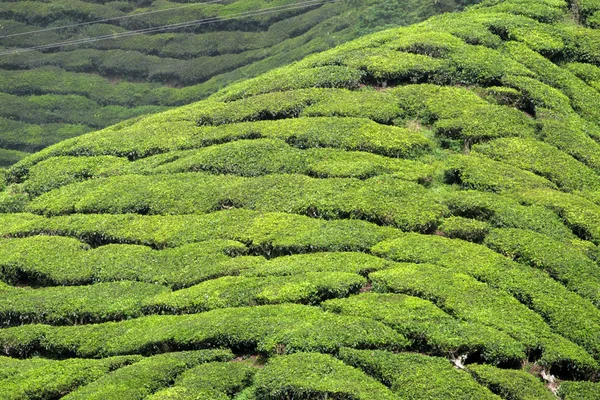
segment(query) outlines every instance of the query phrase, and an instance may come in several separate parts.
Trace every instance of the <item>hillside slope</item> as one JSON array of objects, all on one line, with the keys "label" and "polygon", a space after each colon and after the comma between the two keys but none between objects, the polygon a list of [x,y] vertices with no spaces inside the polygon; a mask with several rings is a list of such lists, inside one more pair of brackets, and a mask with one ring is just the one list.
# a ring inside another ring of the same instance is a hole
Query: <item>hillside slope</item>
[{"label": "hillside slope", "polygon": [[0,198],[0,292],[0,352],[0,391],[6,398],[135,399],[553,399],[593,399],[600,398],[600,108],[600,33],[593,25],[600,3],[580,1],[573,7],[561,0],[491,1],[463,13],[438,16],[417,25],[376,33],[225,89],[200,102],[63,141],[21,161],[8,171]]},{"label": "hillside slope", "polygon": [[[10,165],[26,155],[62,140],[105,127],[135,116],[153,113],[202,99],[234,81],[255,76],[313,53],[331,48],[387,24],[397,25],[418,22],[432,15],[455,9],[476,1],[344,0],[333,3],[328,0],[213,0],[177,2],[163,1],[116,1],[33,0],[35,1],[0,1],[0,167]],[[213,23],[201,23],[174,30],[159,31],[107,40],[86,42],[85,38],[120,35],[130,31],[148,30],[191,21],[205,21],[217,18]],[[45,45],[84,40],[76,46],[41,48]],[[11,54],[13,50],[32,48],[39,50]],[[54,29],[63,26],[72,26],[67,29]],[[106,20],[100,24],[90,21]]]}]

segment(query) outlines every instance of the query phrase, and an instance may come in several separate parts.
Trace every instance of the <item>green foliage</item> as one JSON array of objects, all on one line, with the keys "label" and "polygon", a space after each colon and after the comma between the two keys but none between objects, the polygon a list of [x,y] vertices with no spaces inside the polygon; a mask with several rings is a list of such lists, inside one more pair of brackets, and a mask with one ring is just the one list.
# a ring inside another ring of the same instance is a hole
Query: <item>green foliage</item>
[{"label": "green foliage", "polygon": [[174,385],[170,388],[162,390],[147,398],[154,400],[165,399],[221,399],[229,399],[229,396],[237,393],[250,384],[257,369],[250,366],[244,363],[232,362],[212,362],[203,364],[186,371],[178,377]]},{"label": "green foliage", "polygon": [[600,281],[598,277],[600,273],[600,267],[592,260],[579,250],[568,244],[560,242],[543,235],[534,232],[517,229],[494,229],[485,240],[485,245],[515,260],[546,271],[557,280],[561,282],[568,288],[593,302],[596,306],[600,306]]},{"label": "green foliage", "polygon": [[446,213],[445,208],[427,195],[426,189],[415,183],[404,181],[392,176],[381,176],[362,181],[351,179],[316,179],[298,175],[269,175],[250,179],[227,176],[219,176],[195,173],[143,176],[130,175],[104,179],[95,179],[79,184],[66,186],[41,196],[31,202],[27,211],[49,215],[76,213],[104,213],[177,214],[208,213],[216,210],[236,207],[268,212],[275,211],[306,215],[329,219],[349,217],[399,227],[405,230],[430,231],[437,223],[438,219]]},{"label": "green foliage", "polygon": [[67,324],[80,324],[133,318],[141,315],[142,305],[143,300],[151,298],[166,291],[164,287],[152,284],[129,282],[101,283],[87,286],[69,287],[57,287],[34,289],[25,289],[17,288],[6,291],[0,301],[0,317],[4,326],[15,325],[21,325],[27,323],[46,323],[58,325]]},{"label": "green foliage", "polygon": [[217,361],[228,361],[234,357],[230,350],[201,350],[199,351],[177,352],[159,355],[142,359],[134,364],[109,373],[82,387],[65,397],[67,400],[82,399],[143,399],[155,392],[172,384],[178,376],[187,370],[199,364]]},{"label": "green foliage", "polygon": [[173,292],[159,294],[150,299],[148,295],[145,304],[145,311],[169,313],[197,313],[219,308],[247,306],[259,304],[298,303],[307,304],[316,304],[328,298],[344,297],[357,292],[366,284],[366,279],[354,274],[335,272],[322,272],[285,276],[257,277],[225,277],[201,283],[192,287]]},{"label": "green foliage", "polygon": [[347,315],[367,317],[383,322],[413,341],[413,348],[418,351],[441,356],[449,356],[453,357],[466,356],[470,359],[480,359],[490,363],[499,364],[508,364],[517,363],[525,358],[524,347],[504,332],[476,322],[460,320],[448,314],[429,301],[408,295],[396,294],[365,293],[343,299],[328,300],[321,305],[325,310]]},{"label": "green foliage", "polygon": [[500,399],[483,387],[477,384],[466,372],[458,370],[446,358],[429,357],[414,353],[401,353],[395,354],[390,352],[375,350],[358,350],[343,348],[338,356],[346,363],[361,369],[390,387],[393,392],[403,399],[463,399],[467,398],[488,399]]},{"label": "green foliage", "polygon": [[285,398],[304,399],[324,398],[383,399],[397,399],[398,397],[391,392],[385,386],[357,370],[330,356],[316,353],[300,353],[292,355],[276,357],[269,362],[264,369],[258,372],[255,377],[256,395],[258,399],[273,400]]},{"label": "green foliage", "polygon": [[600,184],[600,177],[591,169],[570,156],[563,153],[554,146],[530,139],[510,138],[498,139],[474,146],[474,151],[488,156],[496,160],[505,162],[519,168],[533,172],[546,178],[566,190],[583,190],[597,188]]},{"label": "green foliage", "polygon": [[516,400],[532,400],[543,399],[550,400],[556,398],[543,384],[541,380],[526,372],[521,370],[500,369],[487,365],[473,364],[468,366],[468,370],[480,384],[487,386],[493,392],[505,399]]},{"label": "green foliage", "polygon": [[486,237],[490,230],[490,224],[482,221],[460,217],[449,217],[443,221],[439,228],[439,230],[443,236],[461,239],[473,242],[481,242]]},{"label": "green foliage", "polygon": [[598,383],[588,382],[563,382],[559,389],[559,395],[561,399],[568,400],[579,400],[599,398],[600,394],[600,386]]},{"label": "green foliage", "polygon": [[[515,263],[482,246],[454,239],[414,234],[407,234],[400,238],[378,244],[371,250],[377,255],[385,256],[397,261],[435,263],[445,267],[444,271],[432,266],[426,270],[415,265],[409,268],[380,271],[370,275],[371,279],[381,275],[383,288],[390,287],[396,291],[407,290],[411,293],[422,293],[425,289],[432,300],[440,299],[441,293],[450,297],[472,318],[492,318],[489,313],[477,312],[483,307],[499,315],[491,321],[485,321],[489,324],[506,324],[504,330],[518,329],[518,338],[526,343],[535,337],[534,342],[528,344],[532,349],[540,345],[542,340],[549,353],[545,360],[549,362],[566,363],[573,372],[580,371],[585,374],[585,370],[591,366],[591,361],[581,349],[550,332],[550,328],[585,348],[592,354],[597,354],[597,340],[591,338],[598,330],[598,310],[589,302],[571,292],[544,273]],[[453,280],[456,286],[434,283],[432,276],[438,276],[437,281]],[[481,301],[481,306],[475,306],[470,296]],[[403,276],[410,277],[410,285],[402,280]],[[529,316],[524,319],[517,317],[521,312]],[[507,313],[503,307],[509,307],[515,311]],[[526,323],[527,328],[516,328]],[[516,320],[508,323],[512,315]],[[567,354],[572,354],[565,359],[560,359]],[[548,335],[554,339],[542,339]],[[533,311],[543,315],[543,319]],[[450,303],[444,302],[448,308]],[[385,278],[389,275],[390,282]]]},{"label": "green foliage", "polygon": [[[307,351],[312,352],[334,353],[342,346],[361,348],[381,348],[393,350],[405,347],[410,341],[381,323],[367,318],[334,315],[326,313],[317,308],[303,305],[287,304],[283,305],[246,307],[221,309],[190,315],[142,317],[125,321],[88,325],[57,327],[46,325],[28,325],[0,330],[0,343],[5,354],[25,354],[37,351],[47,351],[57,354],[79,355],[87,357],[102,357],[112,355],[166,352],[183,348],[228,347],[249,352],[256,351],[269,355]],[[300,319],[303,323],[298,325]]]},{"label": "green foliage", "polygon": [[133,356],[107,358],[100,360],[90,360],[73,358],[60,361],[42,359],[26,360],[12,360],[4,358],[0,361],[4,375],[0,382],[0,392],[5,400],[29,399],[39,399],[58,398],[75,390],[79,387],[95,381],[111,371],[123,367],[128,364],[134,363],[140,358]]}]

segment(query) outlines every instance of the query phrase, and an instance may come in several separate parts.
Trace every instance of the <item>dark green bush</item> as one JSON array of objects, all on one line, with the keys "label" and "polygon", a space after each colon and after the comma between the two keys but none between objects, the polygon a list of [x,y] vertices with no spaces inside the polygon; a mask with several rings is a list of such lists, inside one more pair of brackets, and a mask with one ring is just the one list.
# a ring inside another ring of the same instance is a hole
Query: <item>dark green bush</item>
[{"label": "dark green bush", "polygon": [[[247,307],[221,309],[190,315],[142,317],[125,321],[88,325],[55,327],[46,325],[28,325],[0,330],[0,343],[5,354],[24,354],[40,351],[58,355],[63,354],[96,357],[124,354],[151,354],[182,349],[226,347],[249,352],[256,351],[270,355],[308,351],[334,353],[341,347],[400,349],[409,344],[408,340],[382,323],[366,318],[343,316],[326,313],[315,307],[300,305],[286,304],[284,305]],[[302,325],[298,325],[298,320],[303,321]]]},{"label": "dark green bush", "polygon": [[83,387],[64,397],[69,400],[80,399],[143,399],[155,392],[172,384],[180,374],[199,364],[217,361],[228,361],[234,357],[230,350],[202,350],[163,354],[142,359],[136,363],[105,375]]},{"label": "dark green bush", "polygon": [[509,364],[518,363],[525,358],[524,347],[504,332],[476,322],[456,319],[439,308],[429,301],[408,295],[396,294],[365,293],[344,299],[328,300],[321,305],[325,310],[342,314],[367,317],[383,322],[412,340],[414,350],[436,355],[457,358],[464,355],[471,360],[479,359],[486,362],[497,364]]},{"label": "dark green bush", "polygon": [[514,400],[550,400],[555,398],[551,391],[545,387],[541,380],[526,372],[521,370],[500,369],[487,365],[469,364],[467,369],[479,383],[487,387],[493,392],[505,399]]},{"label": "dark green bush", "polygon": [[414,353],[394,353],[376,350],[358,350],[342,348],[339,355],[344,362],[360,369],[391,387],[392,391],[403,399],[463,399],[467,398],[488,399],[500,399],[496,395],[478,384],[465,372],[457,369],[446,358],[430,357]]},{"label": "dark green bush", "polygon": [[559,395],[561,399],[568,400],[580,400],[595,399],[600,397],[600,384],[591,382],[570,382],[566,381],[561,384],[559,390]]},{"label": "dark green bush", "polygon": [[286,398],[292,398],[302,400],[321,398],[343,399],[347,398],[358,399],[397,399],[397,397],[382,384],[364,374],[359,370],[351,367],[328,355],[316,353],[299,353],[294,355],[280,356],[273,359],[260,371],[255,376],[255,388],[257,398],[268,400],[276,400]]},{"label": "dark green bush", "polygon": [[485,240],[485,245],[519,262],[544,270],[557,280],[561,282],[568,288],[593,302],[596,306],[600,308],[600,267],[592,260],[579,250],[568,244],[560,242],[538,233],[517,229],[494,229]]},{"label": "dark green bush", "polygon": [[201,283],[195,286],[177,291],[159,294],[155,296],[145,296],[145,312],[180,313],[197,313],[214,309],[221,308],[248,306],[259,304],[299,303],[304,304],[316,304],[329,298],[345,297],[359,291],[366,283],[365,279],[355,274],[336,272],[322,272],[283,276],[257,277],[225,277]]},{"label": "dark green bush", "polygon": [[[167,399],[205,399],[229,399],[231,395],[235,395],[251,383],[253,376],[258,369],[244,363],[236,362],[209,362],[211,363],[202,364],[186,371],[178,377],[173,386],[167,389],[162,390],[147,398],[152,400]],[[200,397],[203,395],[207,397]]]},{"label": "dark green bush", "polygon": [[490,224],[482,221],[460,217],[449,217],[444,220],[438,229],[443,236],[461,239],[473,242],[481,242],[488,234],[491,228]]}]

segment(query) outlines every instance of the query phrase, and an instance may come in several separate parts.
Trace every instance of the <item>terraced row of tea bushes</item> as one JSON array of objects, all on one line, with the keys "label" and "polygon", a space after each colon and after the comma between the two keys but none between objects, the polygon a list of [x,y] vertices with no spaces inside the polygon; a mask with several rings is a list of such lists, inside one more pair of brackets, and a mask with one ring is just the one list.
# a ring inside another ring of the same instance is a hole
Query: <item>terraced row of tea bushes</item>
[{"label": "terraced row of tea bushes", "polygon": [[287,276],[261,277],[225,277],[204,282],[192,287],[174,292],[170,292],[163,286],[154,284],[133,282],[101,283],[84,286],[32,289],[8,288],[0,290],[5,297],[0,302],[0,314],[4,326],[32,323],[45,323],[55,325],[69,325],[135,318],[145,314],[161,313],[165,314],[196,313],[213,309],[264,304],[296,303],[305,304],[316,304],[328,298],[345,297],[360,290],[366,283],[365,278],[351,273],[335,272],[317,272]]},{"label": "terraced row of tea bushes", "polygon": [[530,310],[516,299],[503,291],[494,289],[486,284],[479,282],[474,278],[464,274],[457,273],[435,265],[415,264],[370,274],[375,290],[383,292],[389,291],[420,296],[432,301],[445,311],[461,319],[492,327],[506,333],[525,346],[528,352],[541,351],[542,355],[539,361],[541,364],[565,369],[585,376],[596,368],[596,362],[582,348],[554,333],[541,316]]},{"label": "terraced row of tea bushes", "polygon": [[79,125],[84,125],[95,128],[102,128],[116,123],[123,120],[146,114],[150,114],[165,110],[162,106],[144,106],[132,108],[127,108],[120,106],[110,106],[102,107],[97,103],[84,97],[76,95],[47,95],[23,97],[6,94],[0,94],[0,101],[4,104],[0,111],[0,116],[9,119],[25,122],[30,124],[43,125],[54,123],[59,124],[65,123]]},{"label": "terraced row of tea bushes", "polygon": [[121,357],[114,357],[97,360],[76,359],[76,358],[59,361],[44,359],[20,360],[4,357],[0,358],[0,366],[2,366],[2,373],[0,381],[0,391],[3,399],[11,400],[24,399],[38,399],[57,398],[74,390],[78,387],[93,382],[113,370],[122,368],[139,360],[137,356],[123,356]]},{"label": "terraced row of tea bushes", "polygon": [[474,398],[483,399],[500,399],[484,387],[476,383],[467,373],[456,368],[445,358],[429,357],[414,353],[401,353],[395,354],[390,352],[378,350],[358,350],[343,348],[338,356],[345,362],[360,369],[384,383],[400,398],[405,399],[439,398],[454,399]]},{"label": "terraced row of tea bushes", "polygon": [[582,400],[592,398],[597,398],[600,394],[600,386],[598,383],[588,382],[565,382],[561,384],[559,392],[560,397],[565,400]]},{"label": "terraced row of tea bushes", "polygon": [[102,283],[86,286],[27,289],[13,288],[2,291],[3,297],[0,301],[0,314],[3,326],[16,325],[39,322],[59,325],[64,324],[68,325],[133,318],[141,315],[142,302],[168,290],[164,287],[152,284],[132,282],[119,282],[117,283]]},{"label": "terraced row of tea bushes", "polygon": [[303,305],[286,304],[282,305],[219,309],[199,314],[171,316],[148,316],[120,322],[111,322],[93,325],[67,326],[27,325],[0,330],[0,340],[4,354],[23,355],[41,351],[56,355],[91,357],[102,357],[125,354],[150,354],[187,349],[226,347],[247,352],[258,352],[266,354],[289,353],[308,351],[331,353],[343,346],[361,348],[402,349],[410,343],[408,339],[381,323],[366,318],[342,316],[326,313],[317,308]]},{"label": "terraced row of tea bushes", "polygon": [[175,292],[151,297],[147,297],[144,308],[147,313],[197,313],[219,308],[247,306],[258,304],[300,303],[305,304],[317,304],[322,301],[329,298],[347,297],[351,294],[356,294],[367,283],[366,279],[355,274],[335,272],[322,272],[286,276],[262,277],[225,277],[201,283],[195,286]]},{"label": "terraced row of tea bushes", "polygon": [[120,399],[124,397],[132,399],[143,399],[155,392],[170,386],[181,376],[191,369],[204,365],[209,365],[214,362],[223,362],[231,360],[234,356],[230,350],[218,350],[203,350],[183,352],[173,352],[140,359],[135,364],[118,369],[102,376],[98,379],[86,385],[82,385],[76,390],[64,397],[69,400],[80,399]]},{"label": "terraced row of tea bushes", "polygon": [[52,156],[91,156],[110,155],[126,157],[133,160],[170,151],[200,148],[231,141],[253,138],[267,138],[284,140],[294,147],[305,148],[323,147],[336,148],[353,151],[366,151],[381,155],[397,157],[409,157],[421,154],[433,146],[432,142],[421,133],[408,129],[381,125],[363,118],[332,118],[326,117],[290,119],[286,120],[235,124],[215,127],[198,127],[193,121],[173,121],[168,113],[155,117],[156,122],[145,126],[143,134],[133,120],[103,130],[101,136],[95,133],[64,141],[25,160],[12,169],[13,181],[22,181],[30,167]]},{"label": "terraced row of tea bushes", "polygon": [[30,238],[1,240],[0,245],[2,280],[12,284],[29,283],[35,285],[82,285],[94,282],[135,281],[160,284],[174,288],[188,287],[205,280],[227,275],[234,275],[245,269],[266,261],[261,258],[244,257],[232,258],[226,255],[244,255],[247,251],[246,247],[239,242],[218,240],[195,243],[172,249],[157,251],[145,246],[120,244],[113,244],[93,249],[75,239],[49,236],[34,236]]},{"label": "terraced row of tea bushes", "polygon": [[357,296],[341,299],[328,300],[321,304],[325,310],[345,315],[368,317],[386,324],[413,341],[412,349],[418,351],[436,355],[456,358],[460,356],[465,356],[470,360],[480,360],[488,363],[508,365],[518,364],[522,360],[526,359],[524,346],[506,333],[494,328],[472,320],[468,321],[454,317],[444,311],[429,301],[416,297],[400,294],[363,293]]},{"label": "terraced row of tea bushes", "polygon": [[474,147],[474,151],[484,154],[496,160],[505,162],[519,168],[533,172],[546,178],[566,190],[587,190],[599,188],[600,182],[600,177],[595,171],[562,152],[555,147],[536,140],[512,138],[494,140],[483,144],[479,144]]},{"label": "terraced row of tea bushes", "polygon": [[[49,159],[34,166],[29,172],[27,181],[23,185],[24,190],[35,196],[67,184],[95,177],[133,173],[138,174],[149,174],[205,171],[216,174],[232,174],[244,176],[256,176],[279,173],[290,173],[321,177],[355,177],[361,179],[388,173],[392,173],[401,179],[425,184],[432,179],[433,167],[423,163],[409,160],[391,159],[365,152],[347,152],[339,149],[319,148],[303,150],[291,147],[280,139],[257,139],[252,141],[244,140],[203,148],[197,151],[180,151],[149,157],[130,164],[125,159],[112,156],[82,157],[62,156]],[[239,156],[237,163],[233,164],[228,160]]]},{"label": "terraced row of tea bushes", "polygon": [[496,229],[484,240],[487,246],[515,260],[546,271],[557,280],[561,282],[569,289],[592,301],[596,306],[600,308],[600,283],[598,279],[600,268],[597,264],[578,249],[536,233],[517,229]]},{"label": "terraced row of tea bushes", "polygon": [[342,398],[369,399],[374,398],[386,400],[399,399],[387,387],[359,371],[328,355],[315,353],[298,353],[292,355],[276,357],[270,361],[264,369],[255,376],[255,395],[257,399],[306,398]]},{"label": "terraced row of tea bushes", "polygon": [[479,383],[488,387],[490,390],[503,398],[519,400],[538,399],[550,400],[555,398],[550,390],[545,387],[540,379],[523,370],[512,370],[496,368],[488,365],[476,364],[468,365],[468,370]]},{"label": "terraced row of tea bushes", "polygon": [[[430,231],[447,210],[428,195],[426,189],[415,183],[404,181],[393,176],[385,175],[363,181],[345,178],[318,179],[297,175],[270,175],[254,178],[244,178],[193,173],[146,176],[129,175],[104,179],[95,179],[61,188],[43,195],[33,201],[28,207],[29,211],[51,215],[78,213],[108,213],[177,214],[207,213],[221,209],[235,207],[267,211],[275,211],[307,215],[327,219],[349,217],[399,227],[405,230]],[[120,194],[128,192],[127,198]]]},{"label": "terraced row of tea bushes", "polygon": [[[479,286],[478,281],[482,281],[504,293],[509,293],[515,298],[542,316],[554,331],[583,346],[592,354],[598,354],[597,340],[590,337],[598,330],[594,326],[598,324],[600,313],[590,302],[571,292],[544,273],[509,261],[505,257],[493,252],[485,247],[457,240],[414,234],[406,234],[400,238],[381,243],[372,249],[374,254],[387,257],[396,261],[413,262],[432,262],[449,268],[443,274],[433,268],[432,274],[441,274],[440,278],[453,279],[467,290],[478,290]],[[437,291],[453,290],[442,285],[432,285],[429,291],[433,297]],[[413,276],[415,285],[426,284],[427,278],[421,284],[417,278],[420,272],[416,268],[407,276]],[[455,293],[459,304],[469,298]],[[409,273],[399,270],[394,273],[403,276]],[[395,284],[403,285],[402,280],[394,280]],[[370,276],[379,274],[386,276],[384,270]],[[462,275],[467,273],[470,277]]]},{"label": "terraced row of tea bushes", "polygon": [[174,386],[162,390],[147,398],[154,400],[173,399],[202,399],[227,400],[247,387],[252,383],[254,374],[259,370],[245,363],[241,363],[211,362],[213,363],[202,364],[196,367],[186,371],[176,380]]}]

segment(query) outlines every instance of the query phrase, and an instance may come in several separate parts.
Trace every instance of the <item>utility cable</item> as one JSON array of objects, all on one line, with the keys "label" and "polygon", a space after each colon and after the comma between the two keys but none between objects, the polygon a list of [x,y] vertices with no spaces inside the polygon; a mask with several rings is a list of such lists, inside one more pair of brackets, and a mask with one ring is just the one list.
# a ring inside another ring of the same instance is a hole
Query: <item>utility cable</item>
[{"label": "utility cable", "polygon": [[115,39],[149,33],[182,28],[196,25],[202,25],[234,19],[271,14],[291,10],[311,7],[341,1],[339,0],[308,0],[296,3],[259,10],[249,11],[235,14],[225,17],[215,17],[167,25],[106,35],[49,44],[20,49],[11,50],[0,52],[0,56],[60,47],[91,43],[104,40]]},{"label": "utility cable", "polygon": [[1,36],[0,35],[0,39],[26,35],[57,30],[64,29],[93,24],[132,18],[140,16],[171,11],[176,10],[184,9],[201,5],[208,5],[221,2],[224,0],[212,0],[214,1],[203,2],[190,4],[182,6],[175,7],[164,9],[156,10],[145,12],[110,18],[74,24],[48,28],[12,34]]}]

